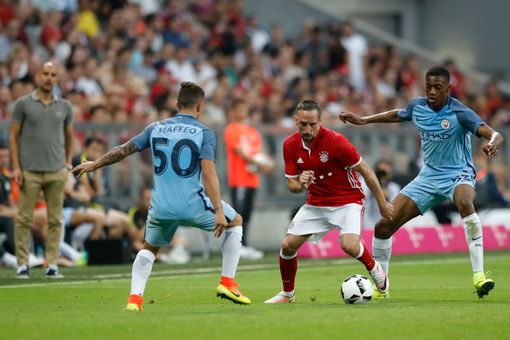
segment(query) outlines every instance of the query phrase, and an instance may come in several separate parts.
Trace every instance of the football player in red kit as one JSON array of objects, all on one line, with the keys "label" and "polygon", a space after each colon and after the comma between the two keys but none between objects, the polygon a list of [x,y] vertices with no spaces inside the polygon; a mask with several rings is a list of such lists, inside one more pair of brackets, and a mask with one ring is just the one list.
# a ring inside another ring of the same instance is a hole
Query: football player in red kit
[{"label": "football player in red kit", "polygon": [[360,241],[360,234],[362,222],[364,194],[360,183],[355,172],[359,172],[376,198],[381,215],[391,219],[393,212],[393,206],[387,202],[375,174],[363,160],[353,145],[342,135],[321,126],[321,108],[314,100],[303,100],[296,108],[295,121],[299,131],[285,139],[283,150],[288,189],[294,194],[307,190],[307,200],[294,217],[282,242],[280,253],[280,271],[284,290],[264,302],[269,304],[295,302],[294,284],[297,268],[297,251],[307,239],[318,241],[332,228],[339,228],[341,235],[339,240],[342,248],[346,253],[362,262],[369,272],[378,290],[383,293],[389,289],[389,281],[381,267],[373,258],[369,251]]}]

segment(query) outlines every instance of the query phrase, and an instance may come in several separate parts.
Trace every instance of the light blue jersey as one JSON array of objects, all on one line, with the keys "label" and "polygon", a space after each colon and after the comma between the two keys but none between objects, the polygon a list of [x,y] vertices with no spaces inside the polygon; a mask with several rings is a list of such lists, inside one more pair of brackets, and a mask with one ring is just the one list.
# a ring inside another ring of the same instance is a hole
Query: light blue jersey
[{"label": "light blue jersey", "polygon": [[[178,225],[194,226],[210,231],[215,227],[215,213],[209,198],[205,195],[201,180],[201,160],[215,160],[215,154],[216,140],[213,132],[194,117],[186,114],[178,114],[174,117],[154,123],[145,128],[140,134],[131,139],[138,151],[150,147],[153,161],[153,173],[154,183],[150,209],[147,223],[146,240],[154,246],[164,245],[170,241]],[[232,220],[237,213],[227,204],[222,201],[225,215],[228,221]]]},{"label": "light blue jersey", "polygon": [[453,193],[457,185],[464,184],[475,185],[476,172],[472,161],[471,144],[471,134],[477,135],[478,128],[484,123],[479,116],[456,99],[449,97],[447,103],[440,111],[436,112],[429,107],[426,97],[418,97],[411,101],[407,107],[397,112],[400,120],[413,122],[419,132],[421,139],[421,148],[425,165],[416,179],[409,184],[402,190],[402,194],[414,200],[422,213],[429,209],[446,198],[453,200]]}]

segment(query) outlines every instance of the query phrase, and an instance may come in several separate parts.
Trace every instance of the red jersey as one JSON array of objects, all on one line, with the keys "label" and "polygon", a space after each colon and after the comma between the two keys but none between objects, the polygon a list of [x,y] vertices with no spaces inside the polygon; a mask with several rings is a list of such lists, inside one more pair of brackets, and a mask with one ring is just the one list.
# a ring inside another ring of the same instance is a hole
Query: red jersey
[{"label": "red jersey", "polygon": [[301,172],[308,170],[314,170],[314,181],[308,189],[307,204],[315,206],[340,206],[352,203],[363,204],[364,194],[356,173],[352,168],[361,162],[361,158],[356,149],[347,138],[340,134],[321,126],[317,135],[313,140],[308,149],[304,144],[299,132],[288,137],[284,142],[283,150],[285,165],[285,175],[289,178],[298,177]]}]

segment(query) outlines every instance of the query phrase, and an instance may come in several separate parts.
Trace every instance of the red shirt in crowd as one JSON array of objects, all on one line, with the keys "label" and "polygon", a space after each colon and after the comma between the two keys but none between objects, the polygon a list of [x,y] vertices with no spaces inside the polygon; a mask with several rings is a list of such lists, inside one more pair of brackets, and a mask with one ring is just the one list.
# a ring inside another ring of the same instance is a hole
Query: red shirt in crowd
[{"label": "red shirt in crowd", "polygon": [[227,125],[224,134],[224,138],[226,146],[227,162],[228,184],[229,187],[244,187],[255,188],[259,187],[260,183],[259,175],[249,170],[249,165],[236,151],[237,148],[242,148],[246,154],[253,156],[262,150],[262,139],[260,133],[253,127],[240,123],[234,122]]}]

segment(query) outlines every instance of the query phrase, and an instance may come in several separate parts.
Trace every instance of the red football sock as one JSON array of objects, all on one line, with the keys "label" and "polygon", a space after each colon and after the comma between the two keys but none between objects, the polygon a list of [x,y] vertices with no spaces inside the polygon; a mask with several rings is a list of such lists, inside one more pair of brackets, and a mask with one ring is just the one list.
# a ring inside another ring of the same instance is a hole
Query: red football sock
[{"label": "red football sock", "polygon": [[279,264],[280,262],[280,269],[283,286],[283,290],[286,292],[291,292],[294,290],[294,286],[297,269],[298,262],[297,260],[297,256],[295,256],[291,259],[284,259],[280,254]]},{"label": "red football sock", "polygon": [[369,270],[369,271],[373,269],[375,265],[375,262],[372,256],[372,255],[364,245],[364,244],[360,242],[360,247],[363,247],[362,252],[360,248],[360,250],[361,256],[358,256],[357,259],[358,260],[364,264],[367,270]]}]

